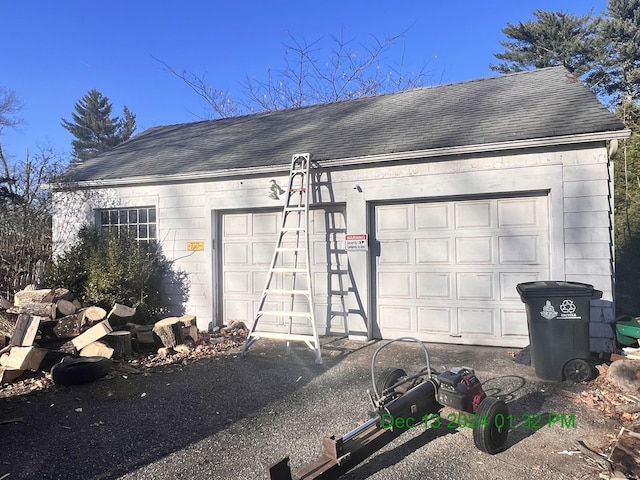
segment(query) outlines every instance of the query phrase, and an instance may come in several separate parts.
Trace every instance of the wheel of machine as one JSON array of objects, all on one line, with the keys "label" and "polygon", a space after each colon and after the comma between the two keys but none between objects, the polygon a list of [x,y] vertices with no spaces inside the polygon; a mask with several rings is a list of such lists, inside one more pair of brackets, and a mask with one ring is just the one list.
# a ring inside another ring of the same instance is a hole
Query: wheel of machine
[{"label": "wheel of machine", "polygon": [[572,381],[576,383],[580,383],[586,381],[591,378],[592,374],[592,368],[591,364],[587,361],[580,358],[576,358],[568,361],[565,365],[563,369],[564,377],[568,380]]},{"label": "wheel of machine", "polygon": [[379,394],[382,395],[382,392],[397,383],[400,378],[407,375],[404,369],[397,368],[387,372],[383,379],[380,389]]},{"label": "wheel of machine", "polygon": [[473,431],[474,442],[477,448],[482,451],[493,455],[503,450],[507,440],[508,434],[508,423],[509,409],[505,402],[494,397],[486,397],[480,404],[477,411],[477,426]]},{"label": "wheel of machine", "polygon": [[112,361],[104,357],[98,356],[92,356],[88,357],[83,357],[68,359],[64,359],[59,363],[53,366],[51,370],[52,379],[56,385],[76,385],[90,382],[96,380],[105,376],[109,371]]}]

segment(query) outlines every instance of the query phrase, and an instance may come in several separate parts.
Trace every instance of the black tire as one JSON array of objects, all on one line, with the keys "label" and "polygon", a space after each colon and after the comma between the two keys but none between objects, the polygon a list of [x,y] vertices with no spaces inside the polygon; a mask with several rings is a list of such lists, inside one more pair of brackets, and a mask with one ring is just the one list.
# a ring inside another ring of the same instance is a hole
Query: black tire
[{"label": "black tire", "polygon": [[379,395],[382,396],[383,392],[397,383],[400,378],[407,375],[404,369],[396,368],[387,372],[383,379],[381,386],[380,385]]},{"label": "black tire", "polygon": [[593,368],[589,362],[580,358],[576,358],[569,361],[564,365],[563,372],[565,378],[576,383],[582,383],[592,378],[593,374]]},{"label": "black tire", "polygon": [[502,451],[505,447],[508,435],[508,421],[509,409],[505,402],[494,397],[486,397],[480,404],[477,411],[477,426],[473,432],[473,436],[475,445],[479,450],[492,455]]},{"label": "black tire", "polygon": [[109,372],[111,365],[111,360],[104,357],[96,356],[84,357],[65,359],[52,367],[51,372],[53,382],[57,385],[78,385],[94,381],[105,376]]}]

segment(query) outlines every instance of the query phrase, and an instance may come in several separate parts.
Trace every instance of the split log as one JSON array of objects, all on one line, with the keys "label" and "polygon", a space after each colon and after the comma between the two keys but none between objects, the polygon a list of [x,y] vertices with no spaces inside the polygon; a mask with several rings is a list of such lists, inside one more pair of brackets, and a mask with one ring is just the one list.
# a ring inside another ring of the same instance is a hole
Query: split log
[{"label": "split log", "polygon": [[100,307],[96,306],[92,306],[80,310],[77,312],[79,319],[80,325],[82,326],[86,324],[93,325],[106,319],[107,313],[105,310]]},{"label": "split log", "polygon": [[182,330],[181,335],[184,342],[191,342],[196,343],[198,339],[198,328],[194,325],[188,325],[186,326],[182,326]]},{"label": "split log", "polygon": [[55,319],[56,315],[56,303],[26,303],[21,305],[16,305],[7,310],[8,313],[26,314],[38,316],[47,317]]},{"label": "split log", "polygon": [[56,324],[53,328],[53,333],[55,337],[63,339],[72,338],[76,337],[81,334],[81,322],[77,315],[68,315],[58,320]]},{"label": "split log", "polygon": [[113,331],[106,335],[103,340],[113,349],[113,354],[112,358],[115,360],[121,360],[131,358],[132,354],[132,336],[130,331]]},{"label": "split log", "polygon": [[71,301],[63,299],[59,299],[56,303],[57,317],[64,317],[75,314],[77,310],[75,306]]},{"label": "split log", "polygon": [[178,320],[182,321],[185,326],[194,325],[192,326],[197,326],[196,316],[194,315],[184,315],[178,318],[180,319]]},{"label": "split log", "polygon": [[52,303],[54,296],[54,291],[50,289],[32,290],[25,289],[20,291],[16,292],[14,296],[14,306],[18,307],[34,303]]},{"label": "split log", "polygon": [[91,343],[86,346],[80,351],[79,356],[83,357],[87,357],[100,356],[106,358],[112,358],[114,354],[114,349],[110,347],[104,343],[100,341],[96,341]]},{"label": "split log", "polygon": [[11,337],[13,334],[18,315],[0,311],[0,335],[8,337]]},{"label": "split log", "polygon": [[27,346],[32,346],[37,334],[41,319],[47,317],[41,317],[24,314],[19,314],[14,331],[10,341],[10,345],[29,347]]},{"label": "split log", "polygon": [[184,343],[184,340],[182,334],[182,329],[184,324],[178,317],[170,317],[156,322],[153,328],[153,332],[158,336],[164,346],[168,348],[172,348],[179,344]]},{"label": "split log", "polygon": [[8,383],[12,382],[23,374],[25,370],[13,369],[4,367],[0,367],[0,384]]},{"label": "split log", "polygon": [[15,346],[10,349],[9,353],[5,353],[0,356],[0,365],[9,369],[22,370],[31,370],[36,371],[47,352],[47,349],[32,346],[26,347],[21,347]]},{"label": "split log", "polygon": [[53,301],[56,302],[59,300],[65,300],[71,302],[75,301],[75,295],[65,288],[56,288],[54,291],[54,296]]},{"label": "split log", "polygon": [[116,303],[111,310],[107,316],[107,320],[108,319],[112,325],[116,325],[120,326],[128,322],[134,316],[136,312],[136,308],[130,307],[120,304]]},{"label": "split log", "polygon": [[[616,443],[609,458],[617,470],[621,470],[625,473],[637,473],[640,469],[640,433],[634,431],[630,428],[622,427]],[[637,426],[635,430],[640,430]]]},{"label": "split log", "polygon": [[0,309],[6,310],[12,307],[13,305],[11,302],[3,297],[0,297]]},{"label": "split log", "polygon": [[72,339],[71,341],[75,348],[79,351],[81,350],[89,344],[100,339],[113,330],[108,320],[105,320],[95,325],[77,337]]}]

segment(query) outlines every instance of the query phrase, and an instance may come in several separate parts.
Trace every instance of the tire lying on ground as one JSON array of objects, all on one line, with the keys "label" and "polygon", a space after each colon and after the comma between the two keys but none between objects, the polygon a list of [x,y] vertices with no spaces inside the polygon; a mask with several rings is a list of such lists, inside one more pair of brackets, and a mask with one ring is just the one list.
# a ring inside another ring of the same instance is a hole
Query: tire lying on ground
[{"label": "tire lying on ground", "polygon": [[111,366],[111,360],[100,356],[91,356],[87,357],[71,358],[68,357],[52,367],[51,372],[53,382],[57,385],[77,385],[91,382],[103,377],[108,373]]}]

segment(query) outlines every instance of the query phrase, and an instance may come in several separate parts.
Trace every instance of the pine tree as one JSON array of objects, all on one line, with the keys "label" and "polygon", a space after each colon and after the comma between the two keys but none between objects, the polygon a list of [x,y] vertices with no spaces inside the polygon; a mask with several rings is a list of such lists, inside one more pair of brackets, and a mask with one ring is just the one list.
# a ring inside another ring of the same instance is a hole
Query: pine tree
[{"label": "pine tree", "polygon": [[72,115],[72,122],[62,118],[62,126],[76,138],[72,141],[73,155],[77,160],[83,161],[93,157],[129,139],[136,128],[135,115],[125,106],[123,110],[124,118],[116,117],[111,117],[112,105],[107,97],[97,90],[92,88],[74,107],[75,111]]},{"label": "pine tree", "polygon": [[609,0],[606,13],[598,31],[598,40],[597,47],[600,51],[601,60],[593,73],[587,78],[587,82],[594,87],[599,94],[612,97],[612,104],[620,105],[631,100],[636,102],[640,101],[640,0]]},{"label": "pine tree", "polygon": [[595,60],[596,30],[598,19],[589,14],[578,16],[560,11],[552,12],[537,10],[532,13],[538,19],[534,21],[520,22],[516,25],[509,23],[502,31],[511,40],[499,42],[506,50],[493,56],[504,62],[497,64],[490,64],[490,69],[503,73],[514,72],[531,69],[562,65],[575,75],[580,76],[592,69]]}]

